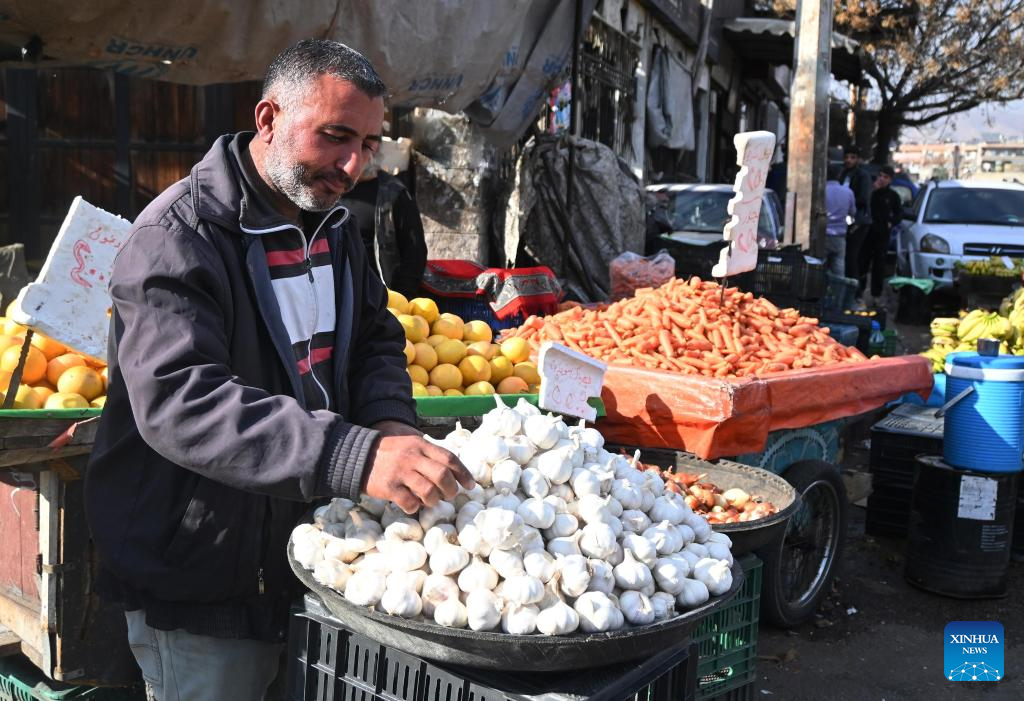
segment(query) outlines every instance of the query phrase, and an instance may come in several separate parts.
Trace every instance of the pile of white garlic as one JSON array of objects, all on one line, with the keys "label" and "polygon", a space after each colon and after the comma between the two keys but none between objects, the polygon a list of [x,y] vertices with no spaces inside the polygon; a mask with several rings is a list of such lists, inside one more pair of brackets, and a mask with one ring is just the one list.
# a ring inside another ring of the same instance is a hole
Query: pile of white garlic
[{"label": "pile of white garlic", "polygon": [[705,519],[689,510],[682,497],[666,489],[659,474],[635,469],[635,462],[605,450],[603,436],[594,428],[568,426],[559,416],[545,415],[522,399],[512,409],[497,398],[498,407],[484,416],[480,427],[472,432],[459,427],[439,443],[459,456],[478,484],[410,518],[393,503],[365,497],[357,504],[341,498],[315,510],[315,524],[300,524],[292,534],[294,558],[319,582],[342,593],[352,603],[397,616],[430,620],[445,626],[522,635],[537,633],[552,635],[613,631],[628,625],[641,626],[675,616],[731,589],[731,540],[713,531]]}]

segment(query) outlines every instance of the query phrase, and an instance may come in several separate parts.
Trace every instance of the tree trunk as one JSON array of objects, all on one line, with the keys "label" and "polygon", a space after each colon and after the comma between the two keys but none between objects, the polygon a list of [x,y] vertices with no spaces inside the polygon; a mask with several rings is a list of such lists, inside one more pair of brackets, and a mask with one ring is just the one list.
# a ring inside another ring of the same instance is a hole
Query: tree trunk
[{"label": "tree trunk", "polygon": [[877,114],[877,124],[876,141],[872,158],[872,162],[878,164],[889,164],[891,157],[891,147],[898,137],[900,132],[902,114],[894,111],[880,110]]}]

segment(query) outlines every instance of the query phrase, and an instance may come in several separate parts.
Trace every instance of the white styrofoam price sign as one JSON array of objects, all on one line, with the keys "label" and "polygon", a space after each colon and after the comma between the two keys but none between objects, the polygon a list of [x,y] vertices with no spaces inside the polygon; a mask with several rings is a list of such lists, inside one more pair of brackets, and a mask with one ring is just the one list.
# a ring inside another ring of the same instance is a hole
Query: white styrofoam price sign
[{"label": "white styrofoam price sign", "polygon": [[735,196],[729,201],[727,210],[730,218],[723,231],[723,238],[730,244],[722,249],[720,260],[712,269],[712,275],[718,279],[749,271],[756,267],[758,250],[757,231],[764,188],[775,145],[775,134],[765,131],[738,133],[734,138],[739,168],[734,185]]},{"label": "white styrofoam price sign", "polygon": [[78,352],[105,362],[110,308],[109,282],[115,256],[128,237],[131,229],[130,222],[89,204],[79,196],[75,198],[36,281],[21,290],[12,314],[13,321],[33,328]]},{"label": "white styrofoam price sign", "polygon": [[541,382],[538,404],[540,408],[554,412],[582,418],[592,422],[596,417],[596,409],[588,404],[588,399],[600,396],[607,364],[557,343],[544,342],[540,348],[538,366]]}]

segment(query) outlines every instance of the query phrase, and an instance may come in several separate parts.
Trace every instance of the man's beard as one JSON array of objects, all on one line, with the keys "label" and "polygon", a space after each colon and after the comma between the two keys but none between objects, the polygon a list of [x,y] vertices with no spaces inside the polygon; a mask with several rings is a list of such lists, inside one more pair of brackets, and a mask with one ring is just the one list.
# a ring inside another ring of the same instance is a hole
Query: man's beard
[{"label": "man's beard", "polygon": [[[286,154],[279,153],[279,149],[270,148],[267,152],[265,162],[266,173],[272,184],[293,203],[304,211],[321,212],[330,210],[339,203],[343,195],[332,192],[320,193],[312,185],[320,175],[303,163],[289,161]],[[338,171],[323,176],[344,182],[346,192],[352,188],[353,183],[346,173]]]}]

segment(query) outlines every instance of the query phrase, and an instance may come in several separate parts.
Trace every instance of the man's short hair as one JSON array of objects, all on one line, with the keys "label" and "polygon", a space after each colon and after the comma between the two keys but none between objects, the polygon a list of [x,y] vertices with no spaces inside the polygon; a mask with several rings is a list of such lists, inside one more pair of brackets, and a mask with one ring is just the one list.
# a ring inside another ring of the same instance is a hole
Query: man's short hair
[{"label": "man's short hair", "polygon": [[891,179],[895,177],[895,171],[893,167],[888,165],[884,165],[879,169],[879,173],[887,176]]},{"label": "man's short hair", "polygon": [[844,156],[849,155],[854,155],[860,157],[861,155],[860,149],[855,145],[849,145],[844,147],[843,154],[844,152]]},{"label": "man's short hair", "polygon": [[838,181],[841,176],[843,168],[842,163],[837,163],[829,162],[827,169],[827,179]]},{"label": "man's short hair", "polygon": [[371,98],[387,96],[387,88],[368,59],[357,51],[339,42],[322,39],[304,39],[281,52],[269,66],[263,83],[262,98],[266,99],[272,96],[282,103],[291,104],[303,98],[315,79],[325,74],[351,83]]}]

